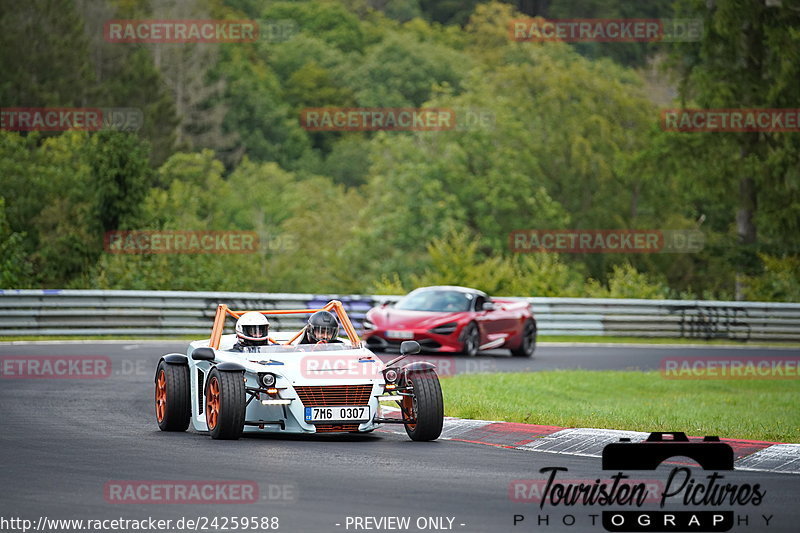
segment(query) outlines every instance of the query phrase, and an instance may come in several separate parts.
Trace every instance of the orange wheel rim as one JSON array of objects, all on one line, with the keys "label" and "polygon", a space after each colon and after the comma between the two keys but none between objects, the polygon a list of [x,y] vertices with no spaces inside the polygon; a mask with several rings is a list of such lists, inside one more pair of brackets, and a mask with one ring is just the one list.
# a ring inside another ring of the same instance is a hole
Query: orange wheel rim
[{"label": "orange wheel rim", "polygon": [[213,430],[217,425],[219,416],[220,400],[220,390],[219,383],[216,377],[212,377],[208,384],[208,389],[206,397],[206,419],[209,430]]},{"label": "orange wheel rim", "polygon": [[162,422],[165,416],[167,399],[167,394],[165,372],[164,369],[160,370],[157,378],[155,395],[156,413],[158,422]]}]

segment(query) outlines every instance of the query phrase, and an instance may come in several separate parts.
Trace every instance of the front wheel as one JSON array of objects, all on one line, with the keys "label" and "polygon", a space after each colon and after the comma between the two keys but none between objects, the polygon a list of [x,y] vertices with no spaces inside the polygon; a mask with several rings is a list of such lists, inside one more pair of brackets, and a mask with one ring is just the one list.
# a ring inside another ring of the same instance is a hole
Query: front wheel
[{"label": "front wheel", "polygon": [[190,405],[189,374],[188,367],[183,365],[169,364],[162,360],[157,367],[155,383],[155,405],[156,417],[159,427],[163,431],[185,431],[188,427],[190,420]]},{"label": "front wheel", "polygon": [[521,344],[516,348],[511,349],[512,355],[516,357],[531,357],[535,351],[537,332],[535,323],[531,320],[527,320],[523,328]]},{"label": "front wheel", "polygon": [[402,404],[403,416],[407,419],[413,419],[414,423],[406,423],[405,428],[408,435],[413,441],[428,441],[437,439],[441,435],[443,424],[443,397],[437,374],[434,370],[425,370],[420,372],[412,372],[406,377],[406,382],[412,389],[412,396],[404,396]]},{"label": "front wheel", "polygon": [[205,391],[206,421],[211,438],[235,440],[239,438],[243,432],[245,415],[245,390],[242,372],[221,372],[215,368],[210,371]]},{"label": "front wheel", "polygon": [[465,329],[463,335],[462,353],[467,356],[474,357],[478,354],[480,343],[480,334],[477,325],[474,323],[470,323]]}]

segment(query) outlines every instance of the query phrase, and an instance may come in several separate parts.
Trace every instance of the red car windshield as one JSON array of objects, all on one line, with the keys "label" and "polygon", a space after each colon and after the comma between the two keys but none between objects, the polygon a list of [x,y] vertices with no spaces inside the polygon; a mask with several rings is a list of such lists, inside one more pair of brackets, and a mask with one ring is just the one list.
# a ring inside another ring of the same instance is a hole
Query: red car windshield
[{"label": "red car windshield", "polygon": [[413,292],[397,302],[394,309],[403,310],[441,312],[461,312],[470,310],[473,297],[471,294],[457,291],[431,290],[426,291]]}]

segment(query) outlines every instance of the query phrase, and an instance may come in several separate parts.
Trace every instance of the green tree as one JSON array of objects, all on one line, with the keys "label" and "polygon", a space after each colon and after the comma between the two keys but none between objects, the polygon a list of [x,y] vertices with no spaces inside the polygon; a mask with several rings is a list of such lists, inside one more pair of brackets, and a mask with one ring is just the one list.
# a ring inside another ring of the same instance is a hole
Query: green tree
[{"label": "green tree", "polygon": [[748,279],[746,294],[747,300],[795,302],[800,301],[800,285],[798,281],[800,277],[800,259],[797,255],[778,257],[762,254],[760,258],[764,266],[763,271]]},{"label": "green tree", "polygon": [[142,199],[149,186],[146,144],[133,135],[117,132],[103,132],[93,135],[81,132],[70,132],[46,139],[39,145],[38,135],[23,137],[16,133],[0,132],[0,181],[10,233],[26,235],[22,244],[15,236],[15,253],[24,251],[33,269],[27,284],[63,287],[78,279],[83,280],[101,253],[103,244],[103,232],[134,221]]},{"label": "green tree", "polygon": [[300,126],[299,117],[293,114],[291,106],[285,100],[280,81],[272,70],[260,60],[253,56],[250,48],[223,48],[223,59],[219,65],[219,74],[228,80],[225,93],[225,100],[229,108],[223,123],[225,132],[237,132],[241,145],[230,152],[219,154],[229,168],[234,167],[245,154],[254,161],[274,161],[289,169],[300,160],[310,155],[311,143],[306,133]]},{"label": "green tree", "polygon": [[[681,91],[683,104],[692,103],[704,108],[796,108],[799,102],[796,83],[800,76],[800,34],[796,30],[800,25],[800,12],[789,2],[780,2],[732,0],[728,2],[705,2],[698,0],[683,0],[677,4],[684,15],[703,17],[705,31],[700,48],[686,44],[675,47],[673,63],[683,73]],[[708,165],[703,174],[705,181],[723,183],[727,190],[737,194],[735,214],[731,212],[728,219],[735,222],[740,256],[734,260],[736,271],[746,274],[758,271],[757,251],[766,244],[783,251],[800,249],[796,206],[800,204],[800,141],[791,134],[772,132],[711,134],[704,136],[703,151],[714,154],[717,164]],[[744,297],[741,275],[736,284],[736,298]]]},{"label": "green tree", "polygon": [[92,136],[88,148],[88,164],[90,168],[91,189],[94,194],[93,217],[102,231],[122,229],[137,220],[141,208],[141,204],[152,185],[152,173],[148,164],[149,146],[135,136],[122,132],[102,131]]},{"label": "green tree", "polygon": [[[552,0],[535,10],[526,14],[541,16],[548,19],[567,19],[586,18],[609,19],[670,19],[673,15],[673,0],[649,0],[645,2],[632,2],[624,0],[584,0],[577,2],[570,0]],[[583,42],[572,45],[583,56],[594,59],[608,57],[625,66],[643,66],[649,57],[665,49],[662,43],[612,42]],[[513,1],[518,5],[524,2]]]},{"label": "green tree", "polygon": [[557,254],[497,255],[487,255],[480,251],[479,240],[467,233],[451,233],[445,237],[433,240],[426,246],[432,263],[422,275],[411,275],[409,289],[431,285],[460,285],[478,288],[491,295],[520,296],[582,296],[582,275],[580,269],[572,268],[562,262]]},{"label": "green tree", "polygon": [[336,183],[351,187],[365,184],[370,170],[370,147],[369,140],[359,133],[352,133],[341,137],[333,142],[331,149],[318,172],[332,178]]},{"label": "green tree", "polygon": [[[170,18],[168,17],[152,17],[140,2],[135,5],[125,2],[81,2],[77,5],[85,27],[85,34],[88,40],[88,57],[91,62],[91,76],[86,79],[93,81],[90,98],[81,104],[101,108],[120,108],[131,109],[140,114],[139,122],[132,121],[121,124],[151,143],[150,161],[153,166],[159,165],[174,151],[176,143],[176,129],[179,122],[174,99],[161,72],[170,71],[171,65],[160,64],[161,73],[146,45],[106,42],[104,35],[104,25],[108,20],[118,19]],[[149,45],[153,51],[160,51],[159,45]]]},{"label": "green tree", "polygon": [[103,236],[100,227],[94,217],[94,197],[91,182],[89,166],[87,162],[89,134],[80,132],[69,132],[45,140],[38,150],[40,165],[38,170],[49,183],[40,198],[40,211],[25,223],[30,227],[34,245],[31,256],[37,277],[37,282],[50,287],[63,287],[89,269],[96,259],[101,249]]},{"label": "green tree", "polygon": [[352,105],[353,99],[352,92],[336,82],[334,74],[314,61],[310,60],[290,75],[286,83],[285,98],[289,104],[299,111],[305,107],[347,106]]},{"label": "green tree", "polygon": [[430,20],[442,23],[451,24],[464,24],[468,19],[477,5],[481,0],[420,0],[420,7],[422,11]]},{"label": "green tree", "polygon": [[26,234],[14,232],[8,222],[5,207],[5,200],[0,196],[0,288],[26,288],[32,286],[32,268],[28,260],[28,255],[25,249],[25,242]]},{"label": "green tree", "polygon": [[87,104],[94,87],[87,39],[84,33],[83,21],[77,11],[73,0],[40,0],[29,2],[16,2],[12,0],[1,0],[0,8],[0,70],[3,74],[0,84],[0,102],[9,107],[81,106]]},{"label": "green tree", "polygon": [[665,299],[669,294],[669,289],[662,276],[652,276],[639,272],[630,263],[622,265],[614,265],[606,286],[595,280],[590,280],[587,289],[587,296],[598,298],[628,298]]},{"label": "green tree", "polygon": [[461,79],[469,67],[471,59],[440,44],[410,40],[407,36],[394,33],[387,36],[382,42],[370,48],[362,61],[347,77],[347,82],[355,93],[358,104],[365,107],[408,107],[420,106],[429,99],[436,85],[445,85],[456,88],[460,86]]},{"label": "green tree", "polygon": [[349,12],[341,3],[333,1],[312,2],[308,1],[299,1],[293,2],[279,1],[270,3],[261,13],[262,19],[269,21],[286,19],[293,20],[299,25],[300,30],[307,34],[315,36],[345,52],[361,52],[368,43],[368,38],[363,24],[354,13]]},{"label": "green tree", "polygon": [[[142,203],[141,224],[137,229],[146,230],[173,230],[180,231],[229,229],[216,216],[218,212],[217,206],[219,199],[227,197],[230,189],[222,176],[225,167],[215,158],[211,149],[195,154],[175,153],[157,171],[159,183],[169,184],[165,187],[152,188]],[[92,277],[101,288],[125,289],[184,290],[235,290],[236,269],[230,262],[231,257],[227,255],[205,254],[121,254],[105,252],[99,259],[92,273]]]}]

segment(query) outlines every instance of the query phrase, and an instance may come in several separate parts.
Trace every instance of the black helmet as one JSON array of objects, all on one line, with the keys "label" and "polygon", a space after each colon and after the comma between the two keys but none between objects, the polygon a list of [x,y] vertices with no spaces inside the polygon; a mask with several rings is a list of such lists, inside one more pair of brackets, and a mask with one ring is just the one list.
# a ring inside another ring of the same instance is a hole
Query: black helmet
[{"label": "black helmet", "polygon": [[339,328],[338,323],[334,315],[328,311],[319,311],[309,316],[307,327],[307,336],[313,342],[321,342],[319,341],[329,342],[337,337]]}]

